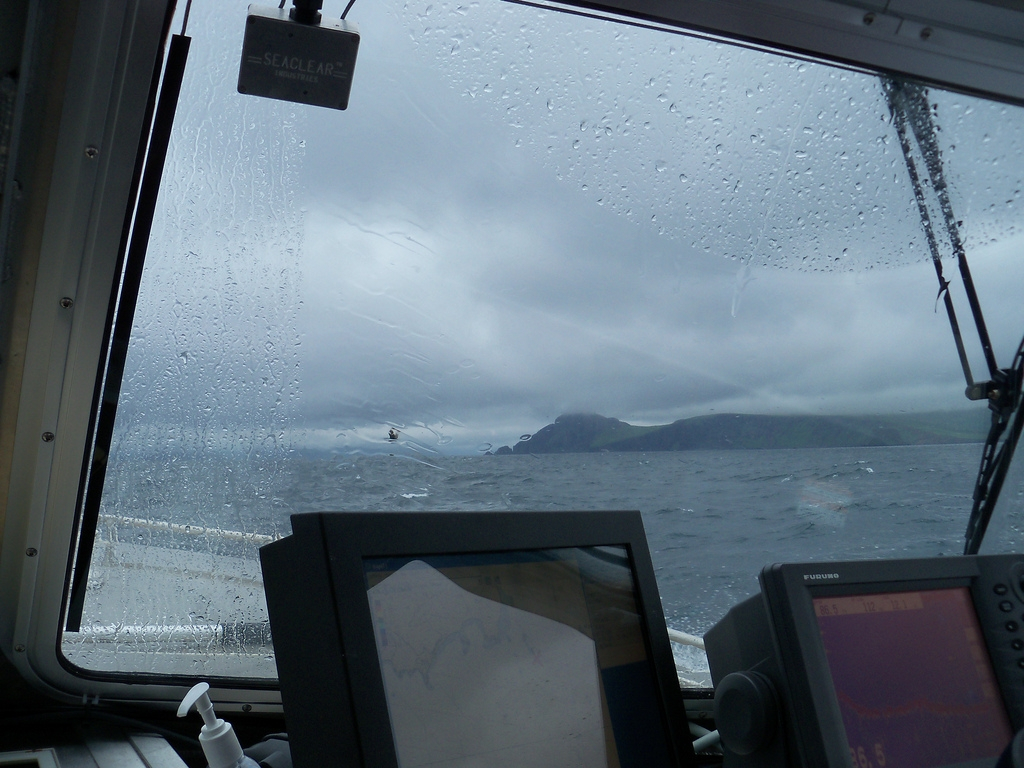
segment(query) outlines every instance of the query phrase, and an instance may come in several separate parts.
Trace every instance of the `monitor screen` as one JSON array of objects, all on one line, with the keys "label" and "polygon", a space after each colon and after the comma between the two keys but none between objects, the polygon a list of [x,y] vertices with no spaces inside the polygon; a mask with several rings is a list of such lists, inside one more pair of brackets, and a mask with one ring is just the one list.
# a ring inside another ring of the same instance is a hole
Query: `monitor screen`
[{"label": "monitor screen", "polygon": [[432,556],[364,559],[364,570],[375,639],[399,765],[405,768],[430,765],[556,768],[635,765],[672,766],[670,746],[661,730],[646,726],[660,719],[655,682],[646,648],[628,554],[623,545]]},{"label": "monitor screen", "polygon": [[686,717],[640,513],[636,511],[483,512],[324,513],[292,516],[293,535],[261,548],[265,587],[292,755],[296,768],[343,764],[371,768],[521,768],[674,768],[695,764]]},{"label": "monitor screen", "polygon": [[816,597],[812,601],[854,766],[900,766],[904,768],[937,768],[941,766],[991,766],[1013,735],[968,587]]},{"label": "monitor screen", "polygon": [[761,593],[742,602],[705,635],[709,663],[716,686],[716,720],[727,762],[822,768],[991,768],[1024,724],[1024,555],[977,556],[775,564],[761,571]]}]

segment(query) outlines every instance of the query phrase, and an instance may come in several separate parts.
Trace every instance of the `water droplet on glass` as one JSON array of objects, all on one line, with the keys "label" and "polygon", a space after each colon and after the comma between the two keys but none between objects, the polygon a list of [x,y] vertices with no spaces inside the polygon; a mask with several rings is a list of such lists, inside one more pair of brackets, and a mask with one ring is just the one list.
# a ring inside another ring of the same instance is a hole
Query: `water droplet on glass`
[{"label": "water droplet on glass", "polygon": [[522,441],[528,441],[532,438],[532,434],[524,434],[520,436],[519,440]]}]

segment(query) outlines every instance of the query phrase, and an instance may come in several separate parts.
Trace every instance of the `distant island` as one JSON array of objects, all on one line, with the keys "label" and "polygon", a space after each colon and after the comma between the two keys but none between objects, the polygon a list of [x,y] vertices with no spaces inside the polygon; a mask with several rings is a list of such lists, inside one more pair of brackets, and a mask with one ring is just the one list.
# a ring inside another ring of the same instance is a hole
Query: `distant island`
[{"label": "distant island", "polygon": [[616,419],[595,414],[564,414],[527,439],[495,450],[495,455],[556,453],[631,452],[743,449],[822,448],[916,445],[984,442],[990,422],[990,410],[980,407],[976,410],[869,416],[790,416],[715,414],[682,419],[666,425],[636,426]]}]

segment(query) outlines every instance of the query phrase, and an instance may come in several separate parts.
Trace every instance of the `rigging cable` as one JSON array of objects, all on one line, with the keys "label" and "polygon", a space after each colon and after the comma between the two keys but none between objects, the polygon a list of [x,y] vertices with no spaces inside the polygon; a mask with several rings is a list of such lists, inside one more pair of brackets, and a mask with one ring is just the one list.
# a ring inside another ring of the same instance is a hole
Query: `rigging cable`
[{"label": "rigging cable", "polygon": [[[966,254],[953,211],[943,169],[936,128],[924,86],[882,77],[882,85],[903,152],[929,249],[939,282],[939,296],[944,300],[967,385],[966,396],[973,400],[987,398],[992,413],[991,422],[973,495],[973,504],[965,535],[965,554],[977,554],[1006,476],[1024,424],[1024,399],[1021,394],[1024,377],[1024,339],[1020,344],[1010,369],[998,369],[966,258]],[[984,383],[974,383],[949,292],[949,281],[944,278],[938,244],[925,198],[924,188],[913,157],[907,126],[912,131],[925,162],[930,182],[937,199],[951,247],[956,257],[991,379]],[[1014,423],[1000,446],[999,441],[1012,419]]]}]

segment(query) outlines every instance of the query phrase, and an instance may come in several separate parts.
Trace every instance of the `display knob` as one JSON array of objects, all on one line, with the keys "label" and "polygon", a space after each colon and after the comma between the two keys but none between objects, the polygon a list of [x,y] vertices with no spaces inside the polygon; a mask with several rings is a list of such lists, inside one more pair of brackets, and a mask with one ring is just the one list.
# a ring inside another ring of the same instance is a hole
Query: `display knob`
[{"label": "display knob", "polygon": [[774,685],[768,677],[756,671],[741,671],[727,674],[716,688],[714,703],[714,719],[724,746],[730,751],[739,755],[750,755],[769,745],[774,737],[778,715],[778,704]]}]

